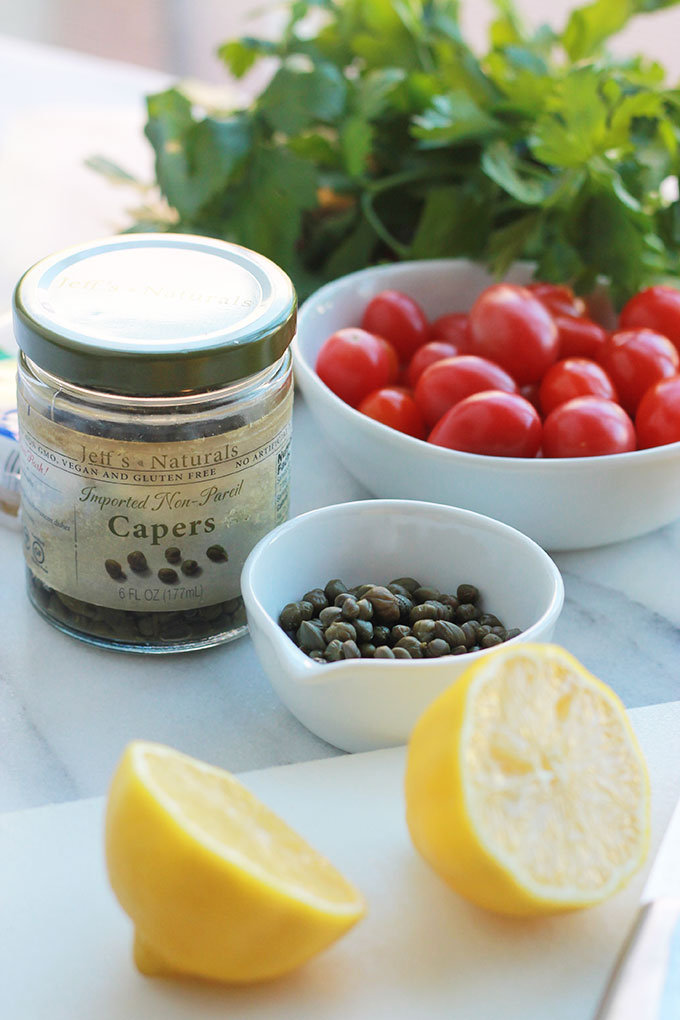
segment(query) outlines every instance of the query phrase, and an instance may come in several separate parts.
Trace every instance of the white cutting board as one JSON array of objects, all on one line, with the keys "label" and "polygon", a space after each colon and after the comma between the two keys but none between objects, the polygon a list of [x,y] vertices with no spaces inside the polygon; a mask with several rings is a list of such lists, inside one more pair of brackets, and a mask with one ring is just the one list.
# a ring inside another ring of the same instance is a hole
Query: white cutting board
[{"label": "white cutting board", "polygon": [[[330,858],[366,893],[370,915],[340,942],[290,977],[244,990],[139,976],[130,960],[131,927],[108,889],[102,858],[102,798],[0,815],[0,1017],[4,1020],[290,1020],[547,1020],[590,1020],[635,909],[647,867],[626,890],[601,907],[576,914],[534,921],[501,920],[466,903],[441,883],[412,851],[403,819],[402,780],[405,749],[398,748],[248,773],[242,779]],[[630,712],[647,757],[652,778],[654,848],[658,843],[680,788],[680,702]]]}]

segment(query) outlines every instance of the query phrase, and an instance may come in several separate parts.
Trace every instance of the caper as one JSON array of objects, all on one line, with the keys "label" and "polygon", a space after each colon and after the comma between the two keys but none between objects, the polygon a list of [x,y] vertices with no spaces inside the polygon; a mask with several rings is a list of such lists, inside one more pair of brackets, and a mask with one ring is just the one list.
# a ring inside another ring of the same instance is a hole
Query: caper
[{"label": "caper", "polygon": [[487,626],[480,623],[477,627],[477,641],[479,642],[481,639],[483,637],[490,633],[491,633],[491,627]]},{"label": "caper", "polygon": [[381,623],[396,623],[399,619],[401,614],[399,604],[396,596],[385,587],[381,586],[374,586],[365,594],[365,598],[372,604],[374,615]]},{"label": "caper", "polygon": [[425,618],[416,621],[413,625],[412,630],[414,635],[422,642],[426,642],[433,639],[434,637],[441,636],[436,633],[435,628],[439,621],[434,621],[433,619]]},{"label": "caper", "polygon": [[450,650],[449,644],[444,640],[440,638],[435,638],[427,643],[425,647],[425,657],[440,657],[449,654]]},{"label": "caper", "polygon": [[389,646],[385,645],[380,645],[375,648],[374,658],[384,658],[391,659],[395,658],[395,653]]},{"label": "caper", "polygon": [[328,606],[319,612],[319,619],[325,628],[329,626],[341,617],[342,611],[340,607]]},{"label": "caper", "polygon": [[177,547],[170,547],[165,550],[165,556],[166,560],[170,563],[175,564],[180,562],[182,558],[181,550]]},{"label": "caper", "polygon": [[304,650],[319,649],[323,651],[326,647],[327,641],[321,627],[317,621],[307,620],[302,620],[296,632],[297,645]]},{"label": "caper", "polygon": [[344,659],[359,658],[361,655],[359,648],[354,640],[348,640],[342,643],[342,656]]},{"label": "caper", "polygon": [[366,642],[364,643],[360,643],[359,647],[362,657],[367,658],[373,658],[376,649],[375,645],[371,642]]},{"label": "caper", "polygon": [[407,649],[403,647],[396,646],[393,650],[393,652],[395,659],[409,659],[414,658]]},{"label": "caper", "polygon": [[181,572],[187,576],[195,576],[201,573],[201,569],[196,560],[189,559],[182,561]]},{"label": "caper", "polygon": [[389,638],[389,644],[393,647],[403,638],[411,634],[411,630],[410,626],[402,624],[397,624],[391,628]]},{"label": "caper", "polygon": [[418,603],[422,603],[428,601],[439,601],[440,597],[440,593],[436,588],[425,586],[421,586],[413,591],[413,598]]},{"label": "caper", "polygon": [[459,600],[455,596],[448,594],[441,594],[440,600],[443,604],[447,605],[451,610],[455,612],[459,605]]},{"label": "caper", "polygon": [[342,580],[336,578],[328,581],[324,588],[324,592],[329,603],[330,604],[334,604],[336,598],[339,594],[347,592],[347,587]]},{"label": "caper", "polygon": [[358,643],[367,642],[372,640],[374,631],[373,624],[369,621],[357,618],[352,621],[352,625],[356,632],[356,639]]},{"label": "caper", "polygon": [[469,650],[465,645],[461,644],[461,645],[456,646],[451,649],[451,654],[455,655],[466,654]]},{"label": "caper", "polygon": [[359,618],[363,620],[372,620],[373,614],[373,608],[371,603],[366,598],[360,598],[357,602],[359,609]]},{"label": "caper", "polygon": [[328,600],[324,592],[321,588],[316,588],[309,591],[303,595],[303,600],[312,604],[315,615],[319,615],[322,610],[328,606]]},{"label": "caper", "polygon": [[343,618],[350,621],[359,617],[360,613],[360,609],[357,600],[350,594],[342,603],[340,607]]},{"label": "caper", "polygon": [[286,630],[296,630],[302,621],[303,617],[299,602],[286,604],[279,616],[279,623],[282,628]]},{"label": "caper", "polygon": [[518,628],[513,628],[506,630],[506,635],[505,640],[508,641],[518,636],[522,631]]},{"label": "caper", "polygon": [[376,646],[387,645],[388,639],[389,641],[390,628],[380,624],[374,624],[373,639]]},{"label": "caper", "polygon": [[329,642],[325,649],[324,653],[326,660],[330,662],[339,661],[342,657],[342,642],[336,639]]},{"label": "caper", "polygon": [[298,604],[299,605],[303,620],[311,620],[314,615],[314,610],[312,604],[305,600],[301,600]]},{"label": "caper", "polygon": [[139,550],[135,550],[128,554],[127,561],[131,570],[137,573],[143,573],[148,569],[148,565],[145,554]]},{"label": "caper", "polygon": [[222,545],[217,544],[209,546],[206,551],[206,555],[211,561],[219,563],[228,561],[228,554]]},{"label": "caper", "polygon": [[410,619],[411,623],[415,623],[418,619],[431,619],[440,620],[450,618],[451,610],[441,602],[434,600],[427,600],[414,607],[410,613]]},{"label": "caper", "polygon": [[490,648],[503,643],[503,639],[498,634],[488,633],[482,637],[479,643],[481,648]]},{"label": "caper", "polygon": [[414,578],[406,576],[397,578],[391,581],[388,586],[393,585],[398,585],[407,590],[411,594],[422,585]]},{"label": "caper", "polygon": [[395,644],[394,648],[403,648],[407,650],[412,658],[421,658],[423,654],[422,645],[420,641],[413,635],[410,635],[403,637]]},{"label": "caper", "polygon": [[328,661],[325,657],[324,652],[319,649],[312,649],[306,652],[306,653],[311,660],[324,664]]},{"label": "caper", "polygon": [[494,614],[484,613],[479,619],[480,624],[488,626],[492,628],[495,627],[503,626],[500,620]]},{"label": "caper", "polygon": [[113,559],[106,559],[104,565],[106,571],[113,580],[125,580],[126,576],[122,569],[121,564],[117,561]]},{"label": "caper", "polygon": [[335,606],[341,608],[344,603],[347,599],[352,599],[353,597],[348,591],[344,591],[339,593],[335,598],[333,604]]},{"label": "caper", "polygon": [[460,624],[464,622],[468,622],[472,620],[479,620],[481,613],[477,607],[471,603],[461,603],[455,611],[455,621]]},{"label": "caper", "polygon": [[466,637],[465,633],[461,627],[450,621],[438,620],[434,622],[433,637],[444,640],[452,647],[457,645],[466,643]]},{"label": "caper", "polygon": [[465,647],[470,648],[477,642],[477,625],[476,621],[466,621],[459,626],[464,636],[464,640],[461,642]]},{"label": "caper", "polygon": [[479,598],[479,591],[477,587],[470,584],[465,583],[459,585],[456,592],[456,596],[461,604],[470,603],[475,604]]},{"label": "caper", "polygon": [[390,582],[387,586],[388,590],[396,595],[400,595],[411,601],[411,592],[407,588],[400,584],[396,582]]},{"label": "caper", "polygon": [[356,640],[357,634],[355,627],[348,622],[339,619],[324,630],[324,635],[327,642],[338,639],[342,642],[349,640]]},{"label": "caper", "polygon": [[177,572],[173,568],[167,567],[169,568],[161,568],[158,572],[158,577],[161,582],[165,584],[175,584],[179,579]]}]

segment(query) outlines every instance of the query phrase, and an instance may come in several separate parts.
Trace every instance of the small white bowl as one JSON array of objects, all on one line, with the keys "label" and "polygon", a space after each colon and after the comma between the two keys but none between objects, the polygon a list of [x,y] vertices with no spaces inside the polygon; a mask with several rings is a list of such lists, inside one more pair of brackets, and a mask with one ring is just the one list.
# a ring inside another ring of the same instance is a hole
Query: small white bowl
[{"label": "small white bowl", "polygon": [[[368,300],[385,288],[401,289],[419,301],[431,319],[451,311],[467,311],[478,294],[493,281],[481,266],[466,260],[442,259],[394,264],[361,270],[322,287],[305,302],[299,314],[298,334],[293,346],[296,380],[318,426],[345,467],[376,497],[422,499],[470,509],[512,525],[547,549],[564,550],[602,545],[644,534],[680,517],[680,443],[625,454],[569,459],[537,459],[482,456],[445,449],[397,432],[359,413],[332,393],[320,380],[314,368],[321,345],[338,328],[358,324]],[[506,278],[521,283],[529,281],[531,266],[518,263]]]},{"label": "small white bowl", "polygon": [[278,527],[258,543],[244,564],[241,582],[251,636],[261,663],[273,687],[288,709],[312,732],[345,751],[362,751],[406,743],[412,727],[425,707],[475,659],[493,653],[492,649],[436,659],[410,660],[356,659],[321,665],[305,655],[279,626],[278,617],[285,604],[301,599],[306,592],[339,576],[349,587],[362,583],[386,584],[397,576],[410,576],[449,593],[466,581],[479,587],[485,610],[498,616],[508,628],[519,627],[522,632],[514,641],[550,641],[564,601],[562,577],[550,557],[534,542],[508,526],[469,511],[417,501],[370,500],[330,506],[306,513]]}]

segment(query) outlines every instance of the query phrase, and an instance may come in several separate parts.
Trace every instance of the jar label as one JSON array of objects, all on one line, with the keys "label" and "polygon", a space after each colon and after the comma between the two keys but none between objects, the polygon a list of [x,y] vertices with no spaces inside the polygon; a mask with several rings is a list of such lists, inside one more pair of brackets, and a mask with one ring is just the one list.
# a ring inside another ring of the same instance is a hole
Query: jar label
[{"label": "jar label", "polygon": [[271,413],[255,422],[217,436],[166,443],[133,442],[89,435],[47,420],[20,396],[19,405],[24,543],[27,566],[40,582],[66,596],[107,608],[156,612],[186,610],[230,600],[240,594],[239,578],[246,556],[261,537],[287,518],[289,506],[290,449],[293,388]]}]

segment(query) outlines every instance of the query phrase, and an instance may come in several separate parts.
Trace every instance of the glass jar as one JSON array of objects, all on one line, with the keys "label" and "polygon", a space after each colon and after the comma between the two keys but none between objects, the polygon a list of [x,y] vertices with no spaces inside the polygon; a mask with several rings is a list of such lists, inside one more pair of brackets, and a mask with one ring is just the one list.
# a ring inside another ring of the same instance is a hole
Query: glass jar
[{"label": "glass jar", "polygon": [[288,517],[293,387],[289,346],[295,327],[296,296],[288,276],[270,261],[236,245],[186,235],[126,235],[73,249],[39,262],[18,282],[14,304],[15,332],[20,349],[18,396],[24,542],[29,596],[34,606],[58,628],[91,643],[130,651],[163,652],[199,649],[238,637],[247,629],[239,582],[242,564],[257,540]]}]

